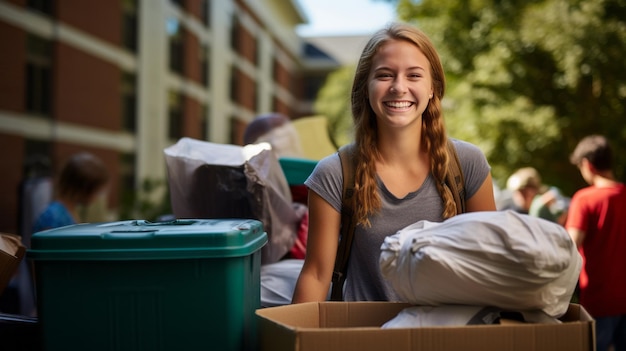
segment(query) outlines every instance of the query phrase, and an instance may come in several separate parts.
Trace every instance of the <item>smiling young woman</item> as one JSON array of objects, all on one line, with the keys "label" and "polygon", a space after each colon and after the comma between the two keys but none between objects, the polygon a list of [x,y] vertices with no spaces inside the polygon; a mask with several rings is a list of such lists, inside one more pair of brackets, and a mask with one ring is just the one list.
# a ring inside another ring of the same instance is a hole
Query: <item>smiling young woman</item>
[{"label": "smiling young woman", "polygon": [[[427,36],[417,28],[406,24],[393,23],[374,34],[365,47],[357,66],[351,94],[352,110],[355,127],[355,172],[354,215],[357,224],[351,249],[343,298],[349,301],[401,300],[382,276],[379,267],[380,246],[386,237],[409,225],[421,220],[440,222],[456,214],[456,207],[451,193],[444,184],[448,169],[447,139],[441,105],[445,84],[444,73],[438,54]],[[337,153],[321,160],[305,183],[309,188],[309,226],[307,254],[293,297],[293,303],[325,300],[328,295],[339,240],[343,180],[340,160]],[[467,212],[496,210],[489,164],[480,149],[469,143],[454,139],[453,143],[460,160],[465,182]]]}]

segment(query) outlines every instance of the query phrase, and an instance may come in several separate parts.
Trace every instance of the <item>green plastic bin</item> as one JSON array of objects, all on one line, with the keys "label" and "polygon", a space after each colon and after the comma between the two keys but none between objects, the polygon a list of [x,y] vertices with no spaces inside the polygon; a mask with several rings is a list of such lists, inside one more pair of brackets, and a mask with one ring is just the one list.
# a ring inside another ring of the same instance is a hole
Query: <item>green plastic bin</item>
[{"label": "green plastic bin", "polygon": [[283,157],[279,159],[279,163],[284,173],[286,178],[289,185],[299,185],[304,184],[304,182],[310,175],[317,164],[317,161],[308,159],[287,157]]},{"label": "green plastic bin", "polygon": [[137,220],[97,224],[80,224],[40,232],[33,235],[31,247],[26,256],[33,260],[35,267],[39,319],[42,329],[43,349],[50,350],[256,350],[256,331],[255,310],[260,307],[260,250],[268,241],[261,222],[255,220],[225,219],[199,220],[192,219],[158,223]]}]

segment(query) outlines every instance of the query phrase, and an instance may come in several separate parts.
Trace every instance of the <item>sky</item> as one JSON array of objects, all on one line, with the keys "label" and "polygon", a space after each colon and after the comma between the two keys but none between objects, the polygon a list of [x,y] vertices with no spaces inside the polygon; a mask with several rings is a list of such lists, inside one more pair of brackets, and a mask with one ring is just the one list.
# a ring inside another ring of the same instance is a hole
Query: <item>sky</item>
[{"label": "sky", "polygon": [[308,20],[308,24],[298,26],[296,30],[299,35],[304,37],[317,36],[352,35],[370,34],[384,26],[387,23],[395,18],[395,6],[386,1],[366,0],[296,0],[300,5]]}]

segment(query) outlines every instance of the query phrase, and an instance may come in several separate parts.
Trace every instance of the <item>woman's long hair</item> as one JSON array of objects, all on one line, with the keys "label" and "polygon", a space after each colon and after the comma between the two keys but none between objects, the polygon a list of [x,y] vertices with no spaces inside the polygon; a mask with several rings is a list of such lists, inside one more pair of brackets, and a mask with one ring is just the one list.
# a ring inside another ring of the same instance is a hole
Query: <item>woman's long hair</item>
[{"label": "woman's long hair", "polygon": [[436,180],[437,188],[443,200],[443,219],[451,217],[456,213],[456,206],[450,191],[444,184],[446,177],[448,161],[448,156],[446,150],[446,135],[441,104],[445,88],[445,78],[443,68],[439,57],[431,41],[422,31],[408,24],[393,23],[375,33],[365,46],[357,66],[353,83],[351,97],[352,112],[355,125],[356,158],[354,207],[356,219],[358,224],[370,226],[369,217],[382,207],[377,189],[375,161],[381,158],[377,143],[377,121],[368,99],[368,80],[374,57],[385,43],[394,40],[400,40],[408,42],[416,46],[426,57],[430,63],[433,88],[433,96],[422,116],[422,133],[421,140],[426,151],[430,153],[431,159],[431,171]]}]

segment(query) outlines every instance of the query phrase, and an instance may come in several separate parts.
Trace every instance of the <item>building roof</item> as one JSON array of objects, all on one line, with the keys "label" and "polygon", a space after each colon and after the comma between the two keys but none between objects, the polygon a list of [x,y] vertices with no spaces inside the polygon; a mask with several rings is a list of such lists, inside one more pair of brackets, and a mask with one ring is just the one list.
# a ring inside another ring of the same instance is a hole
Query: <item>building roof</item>
[{"label": "building roof", "polygon": [[330,36],[308,37],[303,38],[304,41],[322,51],[341,65],[354,65],[356,64],[365,45],[370,36],[368,35],[354,35],[350,36]]}]

